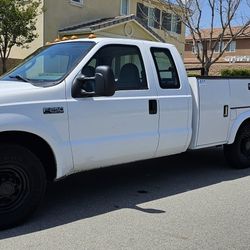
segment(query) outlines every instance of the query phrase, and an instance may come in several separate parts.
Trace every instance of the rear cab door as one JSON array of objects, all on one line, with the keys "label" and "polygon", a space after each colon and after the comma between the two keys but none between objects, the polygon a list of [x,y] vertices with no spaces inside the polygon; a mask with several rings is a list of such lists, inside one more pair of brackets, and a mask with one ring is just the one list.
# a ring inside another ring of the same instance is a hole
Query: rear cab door
[{"label": "rear cab door", "polygon": [[160,116],[159,125],[159,143],[157,151],[157,156],[163,156],[183,152],[187,149],[191,139],[192,131],[192,98],[184,65],[181,57],[174,46],[165,44],[147,44],[148,56],[149,56],[148,60],[152,67],[151,71],[154,78],[154,82],[157,90]]}]

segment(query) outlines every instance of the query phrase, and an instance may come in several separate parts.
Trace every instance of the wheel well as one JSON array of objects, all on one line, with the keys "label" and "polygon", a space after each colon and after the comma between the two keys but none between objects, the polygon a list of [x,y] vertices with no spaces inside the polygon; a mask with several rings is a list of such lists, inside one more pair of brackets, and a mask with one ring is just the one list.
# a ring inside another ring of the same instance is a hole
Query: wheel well
[{"label": "wheel well", "polygon": [[234,142],[241,131],[243,127],[244,128],[246,125],[250,125],[250,118],[249,118],[245,120],[244,120],[238,128],[233,139],[231,143],[235,143]]},{"label": "wheel well", "polygon": [[250,118],[249,118],[245,120],[244,120],[240,126],[237,132],[237,135],[238,133],[242,128],[248,124],[250,124]]},{"label": "wheel well", "polygon": [[42,163],[45,169],[46,175],[48,181],[53,181],[56,177],[56,160],[53,152],[51,148],[45,140],[38,136],[31,133],[25,132],[14,131],[10,132],[4,132],[0,133],[0,143],[17,144],[25,147],[28,149],[38,157]]}]

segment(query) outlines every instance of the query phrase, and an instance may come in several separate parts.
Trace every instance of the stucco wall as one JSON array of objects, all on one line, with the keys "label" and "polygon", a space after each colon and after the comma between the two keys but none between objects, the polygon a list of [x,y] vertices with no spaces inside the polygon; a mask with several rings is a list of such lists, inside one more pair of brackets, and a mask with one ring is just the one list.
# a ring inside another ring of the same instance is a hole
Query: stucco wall
[{"label": "stucco wall", "polygon": [[[145,29],[136,23],[132,22],[128,22],[130,23],[118,25],[105,30],[105,32],[98,32],[98,34],[103,34],[103,36],[117,37],[121,37],[146,40],[158,41],[151,36],[153,35],[151,35],[145,31]],[[126,34],[126,30],[132,31],[131,32],[129,36],[127,32]]]},{"label": "stucco wall", "polygon": [[[97,37],[106,37],[119,38],[136,39],[158,41],[157,38],[155,38],[149,33],[140,25],[136,22],[135,21],[131,21],[124,24],[120,24],[112,26],[112,27],[101,30],[94,33]],[[80,38],[86,38],[91,34],[89,33],[85,34],[75,34]]]},{"label": "stucco wall", "polygon": [[110,17],[114,17],[120,15],[120,0],[107,0],[103,1],[97,0],[84,0],[82,6],[73,5],[70,0],[63,0],[57,1],[45,0],[45,6],[46,10],[45,15],[45,41],[53,41],[57,37],[58,33],[57,31],[62,28],[76,24],[101,18]]}]

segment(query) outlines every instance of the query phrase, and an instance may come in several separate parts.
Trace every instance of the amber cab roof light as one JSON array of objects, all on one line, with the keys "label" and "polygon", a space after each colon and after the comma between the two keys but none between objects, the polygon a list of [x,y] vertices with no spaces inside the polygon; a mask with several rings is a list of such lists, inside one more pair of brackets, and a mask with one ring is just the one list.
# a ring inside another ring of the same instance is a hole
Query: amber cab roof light
[{"label": "amber cab roof light", "polygon": [[91,34],[87,37],[90,39],[93,39],[97,37],[95,34]]}]

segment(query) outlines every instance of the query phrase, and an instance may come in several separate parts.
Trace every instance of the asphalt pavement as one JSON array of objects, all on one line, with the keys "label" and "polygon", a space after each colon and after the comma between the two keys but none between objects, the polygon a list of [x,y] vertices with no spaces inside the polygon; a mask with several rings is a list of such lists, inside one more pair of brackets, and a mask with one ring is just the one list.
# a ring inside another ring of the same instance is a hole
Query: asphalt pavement
[{"label": "asphalt pavement", "polygon": [[88,249],[92,250],[133,249],[153,250],[162,249],[214,249],[239,249],[246,250],[250,248],[250,169],[242,170],[231,169],[225,162],[221,148],[192,151],[178,155],[83,173],[66,178],[49,186],[43,204],[31,219],[23,225],[6,231],[0,231],[0,250],[17,249],[52,250],[61,249]]}]

